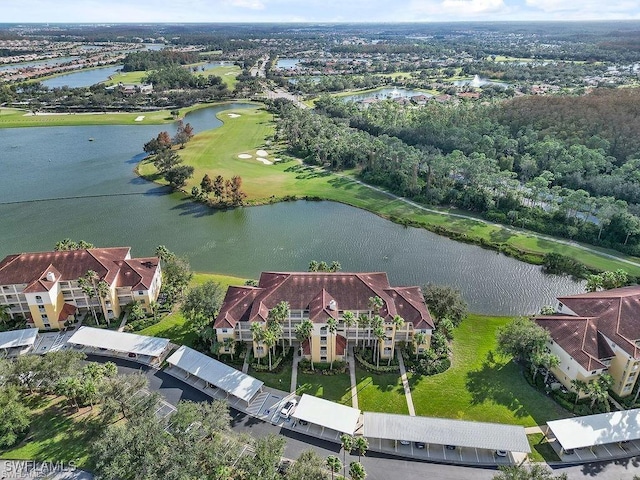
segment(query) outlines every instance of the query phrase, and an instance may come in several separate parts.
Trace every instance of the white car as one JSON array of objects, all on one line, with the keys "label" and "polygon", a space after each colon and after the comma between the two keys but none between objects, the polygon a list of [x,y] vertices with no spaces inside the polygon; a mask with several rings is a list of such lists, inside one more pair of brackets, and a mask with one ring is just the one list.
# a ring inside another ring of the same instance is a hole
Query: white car
[{"label": "white car", "polygon": [[287,401],[282,408],[280,412],[280,416],[284,418],[289,418],[289,417],[295,408],[297,404],[297,400],[293,399],[288,401]]}]

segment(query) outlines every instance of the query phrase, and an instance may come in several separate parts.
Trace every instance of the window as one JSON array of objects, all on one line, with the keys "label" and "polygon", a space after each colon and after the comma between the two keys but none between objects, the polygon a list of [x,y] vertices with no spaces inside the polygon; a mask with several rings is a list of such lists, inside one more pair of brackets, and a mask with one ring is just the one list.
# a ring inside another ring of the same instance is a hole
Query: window
[{"label": "window", "polygon": [[43,314],[41,317],[43,322],[48,322],[48,316],[47,314]]},{"label": "window", "polygon": [[144,295],[144,291],[138,291],[137,294],[140,295]]},{"label": "window", "polygon": [[43,303],[42,298],[41,296],[37,295],[35,298],[37,303]]},{"label": "window", "polygon": [[323,362],[327,362],[327,357],[325,356],[321,356],[320,361]]},{"label": "window", "polygon": [[225,328],[223,329],[221,329],[221,333],[227,333],[227,329]]},{"label": "window", "polygon": [[49,323],[45,323],[43,324],[44,328],[48,329],[49,327],[50,329],[50,325]]},{"label": "window", "polygon": [[322,336],[321,338],[320,336],[320,344],[322,345],[326,345],[327,343],[327,338],[326,336]]},{"label": "window", "polygon": [[321,355],[326,355],[327,353],[327,348],[325,347],[321,347],[320,351]]}]

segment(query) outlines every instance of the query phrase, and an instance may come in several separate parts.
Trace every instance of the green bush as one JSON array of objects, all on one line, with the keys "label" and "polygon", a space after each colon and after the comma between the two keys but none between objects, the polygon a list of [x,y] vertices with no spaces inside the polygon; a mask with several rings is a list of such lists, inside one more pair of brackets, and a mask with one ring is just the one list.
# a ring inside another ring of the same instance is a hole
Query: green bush
[{"label": "green bush", "polygon": [[276,347],[276,354],[272,356],[271,368],[269,370],[268,355],[260,359],[261,364],[258,364],[256,359],[251,363],[251,367],[256,371],[265,372],[278,372],[282,369],[283,361],[287,358],[291,358],[292,354],[292,347],[285,347],[285,351],[283,354],[281,347]]},{"label": "green bush", "polygon": [[326,362],[314,362],[312,371],[311,365],[311,361],[307,359],[303,359],[299,361],[298,365],[302,372],[306,374],[314,374],[333,375],[342,374],[346,373],[347,367],[346,362],[340,361],[333,361],[333,369],[331,369],[331,364]]},{"label": "green bush", "polygon": [[391,366],[383,365],[377,366],[371,363],[364,359],[361,353],[361,349],[354,349],[354,352],[356,359],[364,369],[370,372],[377,373],[395,373],[399,372],[399,365],[389,365]]}]

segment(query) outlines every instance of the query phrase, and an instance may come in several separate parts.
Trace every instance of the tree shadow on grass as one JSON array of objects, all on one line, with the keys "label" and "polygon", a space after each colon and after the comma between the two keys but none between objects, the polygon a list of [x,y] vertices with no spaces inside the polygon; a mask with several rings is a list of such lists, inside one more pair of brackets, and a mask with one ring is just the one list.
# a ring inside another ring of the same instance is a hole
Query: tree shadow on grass
[{"label": "tree shadow on grass", "polygon": [[491,232],[490,237],[491,241],[495,243],[505,243],[511,238],[516,236],[516,234],[505,229],[499,229]]},{"label": "tree shadow on grass", "polygon": [[532,415],[527,406],[522,404],[520,398],[517,394],[516,389],[517,385],[513,378],[514,372],[512,368],[508,368],[509,364],[495,359],[492,351],[490,351],[481,368],[467,373],[466,387],[472,398],[471,405],[479,405],[489,401],[504,406],[510,410],[516,418],[522,418]]}]

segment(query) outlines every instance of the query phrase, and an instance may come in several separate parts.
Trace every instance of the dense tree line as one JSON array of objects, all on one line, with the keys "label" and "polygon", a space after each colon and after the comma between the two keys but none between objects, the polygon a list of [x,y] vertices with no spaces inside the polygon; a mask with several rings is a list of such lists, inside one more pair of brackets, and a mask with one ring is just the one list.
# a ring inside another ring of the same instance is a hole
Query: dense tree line
[{"label": "dense tree line", "polygon": [[[640,230],[636,197],[640,198],[640,178],[635,170],[640,157],[635,121],[638,90],[626,89],[599,95],[561,99],[558,103],[566,110],[548,115],[565,121],[545,119],[544,108],[530,108],[534,113],[527,117],[528,108],[517,109],[522,118],[511,121],[518,101],[534,105],[538,97],[504,103],[447,105],[433,102],[421,109],[409,108],[392,101],[379,102],[364,109],[355,104],[326,96],[316,101],[317,113],[295,111],[283,102],[273,102],[273,108],[280,113],[280,135],[285,138],[294,153],[313,163],[336,168],[359,168],[362,180],[386,187],[395,193],[428,203],[455,206],[481,213],[491,220],[618,249],[631,253],[637,253]],[[575,100],[585,106],[569,116],[569,106]],[[544,106],[555,105],[553,97],[542,97]],[[604,123],[623,126],[598,129]],[[610,104],[606,114],[598,114]]]},{"label": "dense tree line", "polygon": [[165,49],[156,51],[152,50],[148,51],[130,52],[125,58],[123,62],[123,71],[127,72],[134,71],[144,71],[157,70],[171,66],[184,65],[195,63],[199,61],[199,57],[197,53],[193,52],[185,52],[168,49]]}]

